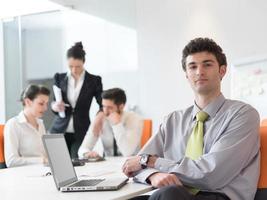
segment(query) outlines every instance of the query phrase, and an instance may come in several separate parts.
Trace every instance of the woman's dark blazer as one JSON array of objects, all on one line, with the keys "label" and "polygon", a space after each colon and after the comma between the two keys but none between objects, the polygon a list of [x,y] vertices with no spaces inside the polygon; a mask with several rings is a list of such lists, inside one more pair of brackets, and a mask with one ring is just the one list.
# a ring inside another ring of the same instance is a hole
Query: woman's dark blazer
[{"label": "woman's dark blazer", "polygon": [[73,115],[73,122],[74,126],[75,136],[77,140],[83,140],[84,137],[88,129],[90,124],[90,120],[89,115],[91,104],[93,97],[95,97],[100,109],[101,109],[102,105],[101,100],[102,102],[101,95],[103,89],[102,84],[101,77],[90,74],[85,70],[85,76],[84,80],[75,108],[72,108],[68,100],[67,95],[68,78],[67,73],[56,73],[54,77],[54,84],[61,89],[62,93],[62,98],[65,103],[70,105],[70,107],[65,107],[65,113],[66,117],[64,118],[59,117],[58,113],[54,112],[56,115],[50,130],[51,133],[65,133],[68,126],[71,115]]}]

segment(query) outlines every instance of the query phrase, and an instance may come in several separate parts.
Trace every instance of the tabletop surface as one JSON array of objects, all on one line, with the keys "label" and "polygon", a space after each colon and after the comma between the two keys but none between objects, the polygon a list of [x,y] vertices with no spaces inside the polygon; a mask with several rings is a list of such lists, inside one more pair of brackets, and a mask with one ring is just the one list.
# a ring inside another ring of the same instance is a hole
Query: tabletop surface
[{"label": "tabletop surface", "polygon": [[[101,200],[121,200],[130,198],[152,190],[152,187],[148,185],[136,183],[130,179],[127,184],[117,191],[104,191],[72,192],[64,193],[57,190],[52,176],[46,176],[47,172],[51,172],[49,167],[46,167],[42,165],[30,165],[26,166],[4,169],[0,170],[0,200],[19,200],[17,199],[34,200],[73,200],[92,200],[96,199]],[[96,178],[121,177],[125,175],[121,171],[121,167],[125,160],[125,158],[118,157],[112,158],[111,157],[106,159],[106,161],[96,162],[95,163],[91,162],[81,167],[75,167],[75,170],[79,179]]]}]

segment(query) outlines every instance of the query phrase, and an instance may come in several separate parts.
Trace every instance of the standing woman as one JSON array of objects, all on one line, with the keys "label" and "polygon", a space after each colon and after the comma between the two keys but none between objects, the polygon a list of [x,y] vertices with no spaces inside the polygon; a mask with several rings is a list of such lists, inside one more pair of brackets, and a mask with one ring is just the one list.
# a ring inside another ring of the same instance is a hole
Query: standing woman
[{"label": "standing woman", "polygon": [[[73,159],[78,157],[77,153],[80,146],[89,127],[90,123],[89,113],[93,97],[95,97],[100,109],[101,109],[101,102],[102,84],[101,77],[93,75],[89,73],[84,69],[85,57],[85,51],[83,50],[83,46],[81,42],[78,42],[67,51],[67,56],[69,68],[69,73],[56,73],[54,77],[54,85],[61,89],[62,99],[64,101],[58,102],[54,101],[52,104],[52,110],[55,112],[56,116],[53,122],[50,132],[53,133],[64,133],[67,144],[70,154]],[[102,124],[103,112],[99,112],[96,117],[98,119],[93,128],[95,132],[99,132],[101,128]],[[63,118],[59,116],[59,112],[65,111],[65,117]]]},{"label": "standing woman", "polygon": [[45,128],[43,122],[40,118],[42,117],[44,113],[47,109],[47,105],[49,100],[50,91],[43,86],[35,85],[29,85],[23,92],[21,96],[21,100],[23,105],[23,110],[16,116],[8,120],[5,126],[4,135],[5,160],[7,167],[12,167],[33,164],[47,163],[46,155],[43,147],[42,140],[42,135],[46,134]]}]

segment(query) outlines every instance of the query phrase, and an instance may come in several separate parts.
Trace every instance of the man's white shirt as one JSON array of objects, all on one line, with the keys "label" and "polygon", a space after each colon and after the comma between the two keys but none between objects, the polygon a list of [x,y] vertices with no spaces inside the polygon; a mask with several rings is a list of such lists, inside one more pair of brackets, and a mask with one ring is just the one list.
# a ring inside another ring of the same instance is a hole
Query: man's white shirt
[{"label": "man's white shirt", "polygon": [[[99,137],[95,136],[92,131],[92,127],[90,127],[88,131],[78,152],[79,158],[83,158],[84,154],[93,150],[99,138],[101,138],[102,145],[106,156],[114,156],[114,148],[113,142],[115,137],[118,148],[118,152],[125,156],[135,155],[140,149],[140,144],[143,126],[143,120],[137,113],[124,111],[121,117],[121,122],[113,126],[106,118],[103,124],[102,131]],[[98,152],[99,155],[102,155],[102,152]]]}]

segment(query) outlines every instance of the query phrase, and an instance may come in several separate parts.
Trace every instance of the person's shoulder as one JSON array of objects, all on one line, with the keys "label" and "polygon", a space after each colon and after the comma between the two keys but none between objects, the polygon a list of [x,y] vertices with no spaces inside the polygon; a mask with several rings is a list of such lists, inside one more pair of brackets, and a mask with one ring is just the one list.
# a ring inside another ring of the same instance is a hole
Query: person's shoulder
[{"label": "person's shoulder", "polygon": [[13,125],[18,123],[19,121],[19,116],[17,115],[11,118],[6,122],[5,126],[9,125]]},{"label": "person's shoulder", "polygon": [[86,71],[85,72],[85,81],[90,82],[92,81],[96,87],[97,89],[99,85],[102,85],[102,80],[100,76],[91,74]]},{"label": "person's shoulder", "polygon": [[190,107],[183,109],[176,110],[172,112],[171,112],[163,117],[163,120],[161,124],[163,128],[174,127],[172,126],[180,125],[185,123],[189,120],[191,119],[192,114],[193,106],[190,106]]},{"label": "person's shoulder", "polygon": [[124,114],[126,118],[131,120],[132,119],[143,120],[143,118],[141,117],[142,116],[137,113],[133,111],[124,111]]},{"label": "person's shoulder", "polygon": [[222,112],[225,112],[226,116],[227,116],[228,120],[232,121],[239,120],[243,123],[241,124],[253,124],[251,123],[259,124],[260,122],[260,116],[257,110],[252,106],[251,105],[241,101],[227,99],[224,104]]},{"label": "person's shoulder", "polygon": [[16,129],[19,124],[19,119],[18,115],[16,116],[15,116],[9,119],[5,124],[5,130]]},{"label": "person's shoulder", "polygon": [[229,112],[235,113],[239,113],[240,114],[249,112],[250,114],[254,113],[258,115],[258,111],[252,106],[251,105],[241,101],[237,100],[226,99],[224,106],[224,109],[228,111]]},{"label": "person's shoulder", "polygon": [[85,70],[85,75],[92,79],[97,79],[97,80],[102,78],[98,75],[95,75],[90,73],[86,71]]},{"label": "person's shoulder", "polygon": [[192,111],[193,109],[193,105],[189,107],[184,109],[176,110],[168,114],[165,118],[165,120],[174,119],[181,119],[185,117],[183,116],[191,116]]},{"label": "person's shoulder", "polygon": [[64,73],[55,73],[54,78],[55,79],[60,79],[60,80],[66,77],[67,73],[66,72]]}]

